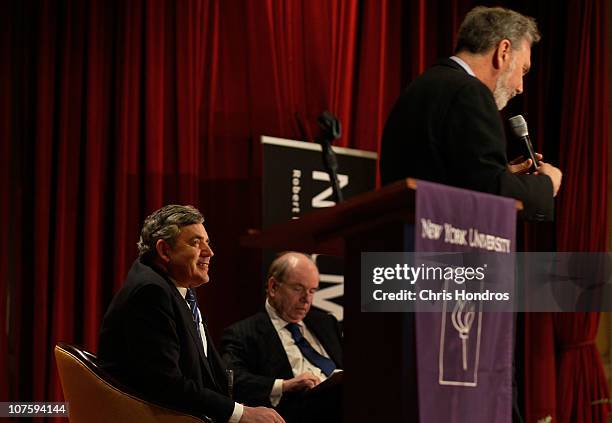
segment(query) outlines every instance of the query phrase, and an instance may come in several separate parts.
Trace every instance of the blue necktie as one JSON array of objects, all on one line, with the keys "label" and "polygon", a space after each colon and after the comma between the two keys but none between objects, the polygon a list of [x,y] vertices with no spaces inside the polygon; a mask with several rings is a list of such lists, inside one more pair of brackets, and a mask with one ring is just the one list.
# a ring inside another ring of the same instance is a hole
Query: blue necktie
[{"label": "blue necktie", "polygon": [[196,297],[194,291],[190,288],[188,288],[185,298],[190,308],[195,326],[198,334],[201,339],[200,327],[201,317],[198,309]]},{"label": "blue necktie", "polygon": [[305,358],[322,371],[326,376],[330,376],[332,374],[336,367],[332,360],[323,356],[317,352],[303,336],[297,323],[289,323],[285,326],[290,332],[296,344]]}]

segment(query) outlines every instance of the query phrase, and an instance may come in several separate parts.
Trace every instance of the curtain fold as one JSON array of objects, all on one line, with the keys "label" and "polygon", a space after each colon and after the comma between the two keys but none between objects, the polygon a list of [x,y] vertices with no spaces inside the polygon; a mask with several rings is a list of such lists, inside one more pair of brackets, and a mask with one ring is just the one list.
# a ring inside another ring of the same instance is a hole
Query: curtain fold
[{"label": "curtain fold", "polygon": [[[556,360],[556,347],[553,326],[553,313],[525,313],[524,320],[524,353],[525,357],[521,378],[523,382],[519,391],[522,395],[524,419],[525,423],[557,422],[557,394],[558,384]],[[520,363],[521,359],[517,357],[515,362]],[[516,355],[521,352],[517,348]]]},{"label": "curtain fold", "polygon": [[[561,118],[560,165],[564,172],[564,187],[559,196],[557,240],[558,251],[579,251],[606,252],[608,231],[604,229],[607,221],[608,147],[608,102],[606,14],[605,1],[568,1],[567,29],[564,44],[570,53],[565,58],[563,87],[564,99]],[[558,313],[553,316],[555,333],[558,345],[558,378],[557,405],[558,421],[564,423],[606,422],[610,397],[600,356],[594,343],[599,323],[599,313]]]},{"label": "curtain fold", "polygon": [[[563,189],[558,196],[558,251],[605,251],[608,232],[601,229],[605,227],[607,215],[608,101],[606,23],[605,1],[568,1],[568,21],[564,44],[568,52],[565,58],[562,92],[564,93],[559,146],[561,167],[564,172]],[[577,222],[580,222],[581,231],[575,231]]]},{"label": "curtain fold", "polygon": [[558,381],[558,422],[564,422],[579,423],[594,422],[606,423],[609,409],[609,393],[600,355],[595,344],[595,340],[599,323],[599,313],[556,313],[554,317],[555,335],[559,346]]}]

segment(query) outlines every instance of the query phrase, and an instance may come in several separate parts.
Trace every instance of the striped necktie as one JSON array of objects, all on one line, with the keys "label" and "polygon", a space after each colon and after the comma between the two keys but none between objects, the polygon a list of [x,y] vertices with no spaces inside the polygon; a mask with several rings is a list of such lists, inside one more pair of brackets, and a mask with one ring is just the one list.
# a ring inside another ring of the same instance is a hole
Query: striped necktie
[{"label": "striped necktie", "polygon": [[190,288],[188,288],[186,294],[185,298],[189,306],[191,311],[194,324],[197,332],[201,339],[200,327],[201,319],[201,315],[198,308],[197,304],[197,300],[194,291]]}]

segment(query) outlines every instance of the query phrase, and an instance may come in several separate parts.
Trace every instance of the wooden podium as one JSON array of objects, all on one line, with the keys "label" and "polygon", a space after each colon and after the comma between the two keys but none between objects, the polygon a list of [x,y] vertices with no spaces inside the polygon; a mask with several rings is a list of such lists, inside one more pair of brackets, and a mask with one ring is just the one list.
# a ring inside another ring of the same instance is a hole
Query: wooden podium
[{"label": "wooden podium", "polygon": [[[414,228],[416,179],[405,179],[372,192],[365,193],[333,207],[306,214],[299,219],[271,226],[261,232],[243,237],[242,244],[248,247],[279,250],[288,250],[344,256],[344,371],[344,421],[401,422],[418,421],[414,317],[413,313],[371,313],[361,312],[360,265],[362,252],[414,251]],[[522,204],[517,201],[517,208],[521,210]]]}]

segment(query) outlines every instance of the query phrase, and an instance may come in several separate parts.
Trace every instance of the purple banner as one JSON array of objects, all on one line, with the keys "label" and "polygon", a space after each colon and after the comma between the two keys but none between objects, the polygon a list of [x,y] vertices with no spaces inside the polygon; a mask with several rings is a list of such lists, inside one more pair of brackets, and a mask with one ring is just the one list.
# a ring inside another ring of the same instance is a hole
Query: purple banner
[{"label": "purple banner", "polygon": [[[512,383],[513,315],[509,313],[482,313],[482,304],[472,301],[450,300],[444,302],[439,313],[416,313],[416,331],[419,414],[421,422],[468,422],[473,423],[512,422]],[[474,251],[508,253],[515,251],[516,213],[515,200],[446,186],[419,180],[417,184],[415,226],[415,252],[467,252]]]}]

